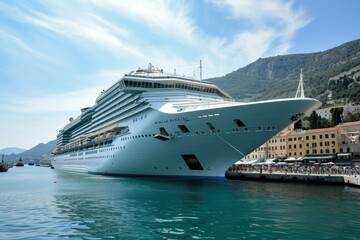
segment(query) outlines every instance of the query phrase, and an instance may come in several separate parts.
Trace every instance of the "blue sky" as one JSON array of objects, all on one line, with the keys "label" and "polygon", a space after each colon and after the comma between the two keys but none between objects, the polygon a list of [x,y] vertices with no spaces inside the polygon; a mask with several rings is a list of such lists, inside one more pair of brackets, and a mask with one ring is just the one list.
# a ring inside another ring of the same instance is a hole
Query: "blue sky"
[{"label": "blue sky", "polygon": [[0,0],[0,148],[15,146],[28,149],[39,143],[55,139],[58,132],[68,121],[69,117],[77,117],[81,108],[93,105],[99,93],[127,73],[139,67],[145,67],[150,63],[169,72],[175,71],[186,75],[199,77],[198,65],[201,58],[203,63],[203,78],[222,76],[254,61],[258,58],[293,53],[301,53],[323,51],[360,37],[359,25],[360,21],[360,0],[303,0],[299,1],[271,0],[209,0],[187,1],[134,0],[130,1],[106,0],[75,0],[67,1],[45,0]]}]

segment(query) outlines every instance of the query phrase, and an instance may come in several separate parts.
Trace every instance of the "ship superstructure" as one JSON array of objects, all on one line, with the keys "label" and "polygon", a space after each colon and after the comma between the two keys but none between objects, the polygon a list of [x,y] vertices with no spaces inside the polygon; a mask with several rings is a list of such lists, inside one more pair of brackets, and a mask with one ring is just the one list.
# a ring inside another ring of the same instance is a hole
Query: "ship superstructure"
[{"label": "ship superstructure", "polygon": [[232,164],[246,155],[285,127],[319,107],[320,103],[316,99],[304,98],[295,98],[245,103],[236,102],[225,92],[209,82],[200,81],[173,74],[167,74],[149,64],[149,68],[134,71],[127,74],[108,89],[99,95],[94,106],[81,109],[81,115],[74,119],[61,130],[57,136],[57,143],[52,163],[55,168],[97,174],[125,176],[212,177],[223,177],[227,168]]}]

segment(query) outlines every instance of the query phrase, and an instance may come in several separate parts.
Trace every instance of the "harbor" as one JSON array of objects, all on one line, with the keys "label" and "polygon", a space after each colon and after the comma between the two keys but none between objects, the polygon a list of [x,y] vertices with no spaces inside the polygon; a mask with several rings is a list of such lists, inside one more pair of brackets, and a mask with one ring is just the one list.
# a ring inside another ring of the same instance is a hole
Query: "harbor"
[{"label": "harbor", "polygon": [[119,178],[91,175],[67,173],[48,168],[25,165],[24,167],[15,167],[5,173],[0,173],[0,200],[4,210],[0,217],[0,233],[3,239],[157,239],[236,239],[240,237],[254,239],[293,239],[295,235],[297,239],[336,239],[357,239],[360,233],[357,217],[360,213],[360,189],[341,185],[287,184],[276,182],[172,179],[168,180],[152,178]]}]

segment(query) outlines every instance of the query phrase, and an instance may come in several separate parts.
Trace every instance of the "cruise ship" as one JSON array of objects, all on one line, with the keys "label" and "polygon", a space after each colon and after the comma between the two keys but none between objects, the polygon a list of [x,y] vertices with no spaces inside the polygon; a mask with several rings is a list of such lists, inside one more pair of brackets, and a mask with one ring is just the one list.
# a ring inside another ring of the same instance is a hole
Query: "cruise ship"
[{"label": "cruise ship", "polygon": [[224,178],[227,168],[292,123],[310,113],[322,104],[313,98],[292,98],[243,103],[234,101],[226,92],[209,82],[189,78],[175,74],[165,73],[149,64],[148,68],[140,68],[127,74],[98,96],[94,106],[81,109],[81,114],[75,119],[70,118],[70,122],[57,134],[56,148],[53,153],[52,165],[56,169],[85,173],[116,176],[140,176],[202,178]]}]

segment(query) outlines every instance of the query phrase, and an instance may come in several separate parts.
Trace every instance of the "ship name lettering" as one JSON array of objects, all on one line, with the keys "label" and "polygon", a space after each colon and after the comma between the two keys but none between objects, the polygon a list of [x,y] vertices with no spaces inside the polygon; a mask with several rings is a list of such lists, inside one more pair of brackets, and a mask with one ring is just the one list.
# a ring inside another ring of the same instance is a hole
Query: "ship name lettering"
[{"label": "ship name lettering", "polygon": [[180,118],[181,117],[177,118],[169,119],[158,121],[156,121],[155,124],[159,124],[170,123],[182,121],[191,121],[186,117],[182,117]]}]

